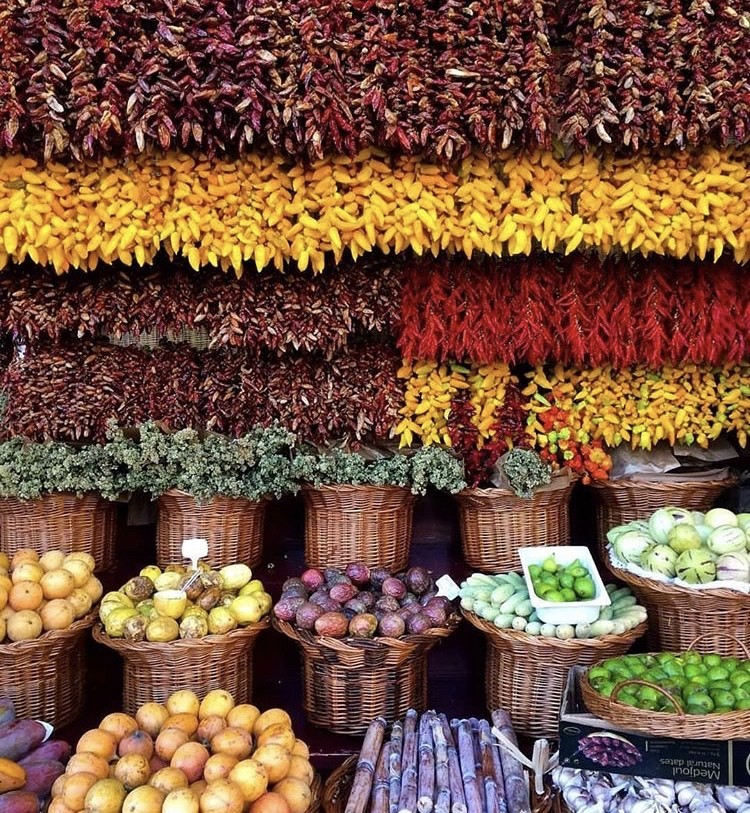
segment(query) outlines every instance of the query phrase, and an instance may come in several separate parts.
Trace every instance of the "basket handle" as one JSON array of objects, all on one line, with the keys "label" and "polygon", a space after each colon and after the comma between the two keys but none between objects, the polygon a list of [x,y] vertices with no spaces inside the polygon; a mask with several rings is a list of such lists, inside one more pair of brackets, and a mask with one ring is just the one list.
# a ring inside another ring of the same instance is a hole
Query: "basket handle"
[{"label": "basket handle", "polygon": [[674,707],[680,717],[685,717],[685,711],[681,702],[670,692],[657,684],[643,680],[634,678],[621,681],[615,685],[609,698],[609,702],[610,708],[612,703],[616,700],[616,696],[622,688],[628,685],[637,685],[649,687],[654,689],[667,698]]},{"label": "basket handle", "polygon": [[[744,653],[746,658],[750,661],[750,651],[745,643],[735,635],[722,633],[723,637],[727,637],[735,641],[740,647]],[[692,650],[694,646],[697,642],[711,634],[709,632],[700,634],[693,639],[687,648],[688,651]]]}]

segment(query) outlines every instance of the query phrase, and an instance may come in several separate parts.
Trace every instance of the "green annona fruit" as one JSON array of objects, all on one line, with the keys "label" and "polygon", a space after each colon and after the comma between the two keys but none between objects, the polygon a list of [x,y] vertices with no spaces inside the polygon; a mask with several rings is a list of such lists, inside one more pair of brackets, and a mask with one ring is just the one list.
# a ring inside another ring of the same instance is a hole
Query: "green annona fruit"
[{"label": "green annona fruit", "polygon": [[739,527],[728,525],[720,526],[711,532],[706,543],[709,550],[718,555],[740,551],[744,551],[746,547],[747,541],[745,534]]},{"label": "green annona fruit", "polygon": [[687,550],[698,549],[701,547],[701,536],[693,525],[684,524],[680,524],[673,527],[669,532],[667,542],[670,547],[678,554]]},{"label": "green annona fruit", "polygon": [[675,566],[678,556],[676,552],[669,546],[665,544],[660,544],[651,548],[642,560],[642,565],[648,570],[672,578],[675,574]]},{"label": "green annona fruit", "polygon": [[707,583],[715,580],[716,572],[716,562],[711,552],[704,550],[688,550],[678,556],[675,566],[676,577],[690,584],[698,584]]}]

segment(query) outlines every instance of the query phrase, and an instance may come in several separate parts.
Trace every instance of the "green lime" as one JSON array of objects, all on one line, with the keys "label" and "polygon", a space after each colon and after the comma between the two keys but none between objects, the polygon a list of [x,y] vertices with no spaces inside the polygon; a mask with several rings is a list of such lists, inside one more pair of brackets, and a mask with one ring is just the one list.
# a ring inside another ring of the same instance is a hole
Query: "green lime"
[{"label": "green lime", "polygon": [[588,600],[593,599],[596,593],[596,587],[590,576],[575,579],[573,587],[577,596],[583,600]]},{"label": "green lime", "polygon": [[533,579],[537,577],[542,573],[542,567],[538,564],[531,564],[528,569],[530,575]]},{"label": "green lime", "polygon": [[736,709],[734,706],[730,706],[716,705],[713,713],[723,713],[732,712]]},{"label": "green lime", "polygon": [[750,672],[747,672],[742,669],[737,669],[730,673],[730,681],[732,685],[737,687],[742,686],[747,683],[750,679]]},{"label": "green lime", "polygon": [[687,705],[685,710],[687,714],[692,715],[704,715],[709,713],[706,708],[700,705],[695,706]]},{"label": "green lime", "polygon": [[547,594],[555,590],[555,588],[548,584],[541,583],[538,585],[534,585],[534,590],[540,598],[546,598]]},{"label": "green lime", "polygon": [[703,713],[708,713],[712,712],[715,706],[714,702],[708,694],[695,692],[686,697],[686,705],[691,708],[700,708],[704,710]]},{"label": "green lime", "polygon": [[607,697],[611,696],[615,683],[607,680],[603,680],[597,684],[596,689],[600,694]]},{"label": "green lime", "polygon": [[637,691],[638,698],[643,702],[654,703],[654,705],[662,694],[655,689],[649,686],[642,686]]},{"label": "green lime", "polygon": [[572,588],[575,580],[570,574],[563,572],[559,578],[559,583],[562,588]]},{"label": "green lime", "polygon": [[750,698],[750,693],[743,687],[735,687],[731,690],[735,697],[737,703],[743,699]]},{"label": "green lime", "polygon": [[710,690],[709,693],[717,709],[720,707],[725,707],[730,709],[734,708],[736,700],[732,692],[724,690]]},{"label": "green lime", "polygon": [[730,672],[726,669],[721,666],[717,666],[709,669],[706,674],[710,682],[713,682],[719,680],[726,680],[729,678]]},{"label": "green lime", "polygon": [[673,660],[669,661],[662,662],[662,668],[663,672],[671,677],[680,676],[684,675],[683,668],[681,664]]},{"label": "green lime", "polygon": [[709,681],[705,674],[699,674],[690,678],[690,684],[705,687],[709,686]]},{"label": "green lime", "polygon": [[647,665],[639,661],[635,660],[631,664],[629,668],[631,673],[635,676],[639,676],[645,674],[647,671]]},{"label": "green lime", "polygon": [[568,588],[564,588],[560,591],[565,602],[574,602],[578,600],[576,593],[572,589]]},{"label": "green lime", "polygon": [[591,668],[588,672],[588,677],[589,681],[593,683],[595,681],[601,679],[610,679],[610,671],[606,666],[602,665],[598,665]]},{"label": "green lime", "polygon": [[702,657],[699,652],[691,651],[682,654],[683,663],[692,665],[693,664],[702,664]]},{"label": "green lime", "polygon": [[737,700],[735,707],[738,710],[746,710],[750,709],[750,696]]},{"label": "green lime", "polygon": [[651,682],[658,684],[661,684],[663,681],[668,680],[669,676],[665,672],[659,668],[647,670],[644,677]]},{"label": "green lime", "polygon": [[581,565],[576,565],[570,567],[567,571],[569,575],[573,577],[574,579],[590,577],[589,571]]},{"label": "green lime", "polygon": [[696,676],[702,675],[704,671],[702,665],[697,664],[693,663],[689,663],[683,668],[683,673],[686,678],[691,679]]},{"label": "green lime", "polygon": [[718,667],[722,665],[722,659],[720,655],[714,653],[703,655],[703,664],[707,667],[711,668]]},{"label": "green lime", "polygon": [[556,573],[558,569],[557,563],[553,556],[548,556],[542,563],[541,567],[545,572],[552,573]]},{"label": "green lime", "polygon": [[725,657],[722,661],[722,666],[726,669],[732,674],[738,667],[740,662],[738,658],[734,657]]},{"label": "green lime", "polygon": [[711,681],[708,688],[713,691],[720,690],[732,691],[734,687],[732,683],[728,680],[718,680],[716,681]]},{"label": "green lime", "polygon": [[560,602],[565,601],[562,594],[559,590],[551,589],[545,596],[545,600],[551,602]]},{"label": "green lime", "polygon": [[616,697],[617,702],[636,707],[639,707],[639,700],[635,693],[628,688],[624,688],[618,693]]}]

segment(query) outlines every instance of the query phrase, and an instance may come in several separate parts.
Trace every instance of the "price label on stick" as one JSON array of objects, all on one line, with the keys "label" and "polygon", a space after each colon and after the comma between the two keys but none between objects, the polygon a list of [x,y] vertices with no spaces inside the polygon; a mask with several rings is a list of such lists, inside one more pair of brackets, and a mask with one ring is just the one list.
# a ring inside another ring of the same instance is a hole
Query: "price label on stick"
[{"label": "price label on stick", "polygon": [[452,601],[460,595],[460,588],[450,576],[446,574],[437,579],[435,583],[438,589],[437,596],[443,596]]},{"label": "price label on stick", "polygon": [[201,538],[193,538],[189,539],[185,539],[182,544],[182,557],[190,560],[193,568],[197,570],[199,560],[207,556],[208,552],[208,540]]}]

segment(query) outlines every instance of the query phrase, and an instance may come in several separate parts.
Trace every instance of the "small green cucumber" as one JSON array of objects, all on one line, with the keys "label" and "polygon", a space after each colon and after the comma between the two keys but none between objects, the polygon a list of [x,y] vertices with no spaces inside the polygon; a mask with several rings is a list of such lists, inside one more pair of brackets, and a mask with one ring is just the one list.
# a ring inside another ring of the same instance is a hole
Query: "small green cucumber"
[{"label": "small green cucumber", "polygon": [[512,624],[512,628],[517,631],[524,631],[527,625],[527,622],[525,618],[521,616],[516,616],[513,620]]},{"label": "small green cucumber", "polygon": [[493,622],[496,616],[500,614],[498,608],[491,605],[487,605],[486,609],[480,614],[482,618],[489,622]]},{"label": "small green cucumber", "polygon": [[529,621],[526,626],[524,631],[528,634],[535,636],[540,635],[542,624],[537,621]]},{"label": "small green cucumber", "polygon": [[613,611],[611,606],[606,606],[601,609],[599,615],[598,620],[612,620],[613,616]]},{"label": "small green cucumber", "polygon": [[568,624],[562,624],[557,626],[555,634],[558,639],[565,640],[569,640],[575,637],[575,629],[572,625]]},{"label": "small green cucumber", "polygon": [[614,626],[614,622],[610,620],[601,620],[601,619],[594,622],[590,625],[590,630],[592,637],[599,637],[611,634]]},{"label": "small green cucumber", "polygon": [[575,637],[581,639],[587,639],[591,637],[591,628],[589,623],[578,623],[575,628]]},{"label": "small green cucumber", "polygon": [[523,589],[516,592],[506,601],[501,605],[500,609],[502,613],[515,613],[517,606],[529,598],[527,589]]},{"label": "small green cucumber", "polygon": [[513,585],[506,583],[500,586],[499,586],[492,592],[490,600],[492,604],[500,607],[514,594],[515,590]]},{"label": "small green cucumber", "polygon": [[632,594],[612,602],[611,606],[614,614],[617,616],[618,612],[628,608],[637,604],[637,598]]},{"label": "small green cucumber", "polygon": [[527,599],[517,605],[515,611],[518,616],[522,616],[527,618],[530,617],[534,610],[533,606],[530,600]]},{"label": "small green cucumber", "polygon": [[556,626],[553,624],[546,623],[541,625],[540,631],[540,635],[544,637],[555,637],[556,633]]},{"label": "small green cucumber", "polygon": [[475,601],[472,597],[462,597],[460,604],[461,608],[466,610],[472,612],[474,607]]},{"label": "small green cucumber", "polygon": [[499,628],[504,629],[510,628],[515,617],[514,615],[510,614],[498,614],[495,618],[493,622],[494,625]]}]

